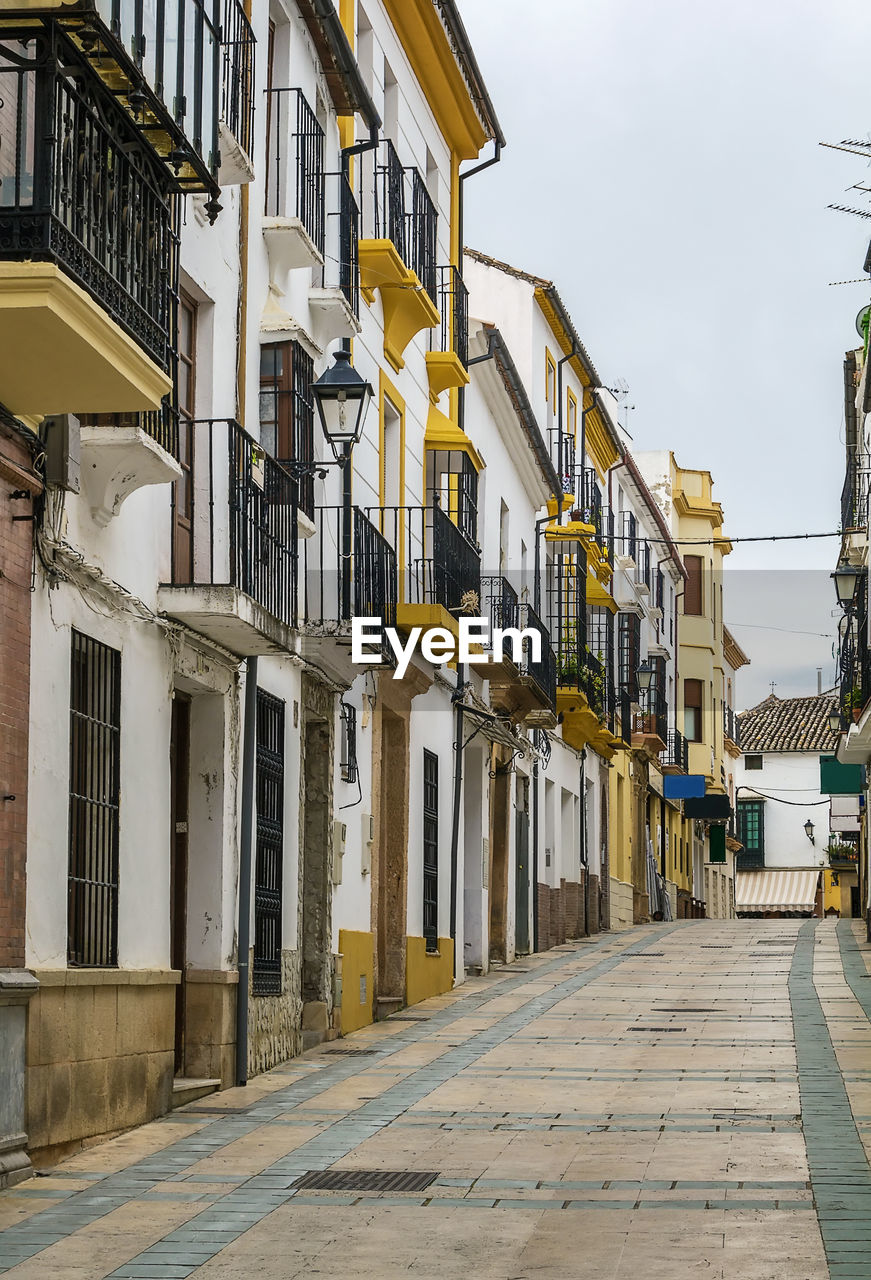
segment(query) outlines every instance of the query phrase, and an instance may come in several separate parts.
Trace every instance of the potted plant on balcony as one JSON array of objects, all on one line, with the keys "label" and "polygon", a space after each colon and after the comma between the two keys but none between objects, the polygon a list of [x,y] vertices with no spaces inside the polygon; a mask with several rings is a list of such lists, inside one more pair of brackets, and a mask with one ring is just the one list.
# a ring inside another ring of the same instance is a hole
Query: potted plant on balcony
[{"label": "potted plant on balcony", "polygon": [[826,846],[824,851],[828,857],[830,864],[851,863],[858,863],[858,853],[856,845],[845,841],[841,841],[834,839]]},{"label": "potted plant on balcony", "polygon": [[864,702],[862,691],[858,685],[855,685],[850,692],[847,699],[848,706],[851,712],[853,721],[857,722],[860,718]]}]

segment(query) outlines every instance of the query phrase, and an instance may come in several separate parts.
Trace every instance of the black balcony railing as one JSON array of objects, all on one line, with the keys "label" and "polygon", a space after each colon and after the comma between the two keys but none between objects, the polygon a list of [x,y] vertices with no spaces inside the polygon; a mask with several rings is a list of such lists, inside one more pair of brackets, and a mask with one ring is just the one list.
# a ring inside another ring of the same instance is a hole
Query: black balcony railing
[{"label": "black balcony railing", "polygon": [[314,112],[299,88],[267,89],[267,131],[266,216],[271,217],[298,218],[318,251],[323,254],[325,246],[325,136]]},{"label": "black balcony railing", "polygon": [[640,539],[637,545],[636,563],[634,579],[637,585],[646,587],[648,591],[652,591],[653,579],[651,548],[647,539]]},{"label": "black balcony railing", "polygon": [[558,553],[549,567],[547,578],[547,624],[555,654],[558,685],[563,688],[580,690],[584,654],[586,650],[586,591],[587,557],[583,546],[580,542],[572,544],[572,550]]},{"label": "black balcony railing", "polygon": [[[517,594],[510,582],[502,576],[486,576],[481,578],[481,615],[488,620],[492,645],[492,637],[494,629],[516,628],[519,624],[519,603]],[[495,660],[499,660],[504,654],[494,654]],[[511,651],[509,647],[508,651],[509,657]]]},{"label": "black balcony railing", "polygon": [[869,493],[871,491],[871,471],[861,465],[855,454],[851,452],[848,456],[844,483],[841,496],[841,531],[868,529]]},{"label": "black balcony railing", "polygon": [[178,266],[175,196],[168,194],[168,178],[163,165],[142,147],[138,131],[107,89],[78,62],[76,48],[56,29],[52,39],[30,38],[0,44],[0,259],[52,261],[92,296],[159,366],[170,371],[176,321]]},{"label": "black balcony railing", "polygon": [[178,554],[179,520],[174,520],[173,586],[230,585],[245,593],[283,623],[294,625],[297,581],[296,525],[297,521],[296,484],[289,474],[233,420],[201,420],[191,423],[192,465],[188,536],[192,541],[191,556]]},{"label": "black balcony railing", "polygon": [[626,689],[619,689],[616,694],[616,704],[614,733],[621,738],[624,744],[631,745],[633,721],[632,701]]},{"label": "black balcony railing", "polygon": [[[315,534],[302,543],[303,564],[304,618],[309,625],[327,627],[348,621],[351,616],[378,618],[384,626],[395,626],[399,586],[396,551],[372,521],[360,508],[352,507],[351,561],[346,565],[343,550],[344,543],[343,508],[339,506],[315,508]],[[346,577],[351,589],[346,591]],[[346,612],[346,600],[351,612]]]},{"label": "black balcony railing", "polygon": [[602,529],[601,544],[610,565],[614,565],[615,541],[615,515],[612,509],[608,507],[603,507],[602,514]]},{"label": "black balcony railing", "polygon": [[603,511],[601,491],[598,482],[595,468],[584,467],[582,479],[581,510],[582,519],[585,524],[592,525],[595,531],[595,541],[601,544],[603,533],[602,515]]},{"label": "black balcony railing", "polygon": [[406,263],[416,274],[433,303],[437,304],[436,240],[437,226],[437,213],[435,205],[418,170],[412,167],[406,170],[408,182],[408,196],[406,204],[406,243],[408,255]]},{"label": "black balcony railing", "polygon": [[675,727],[667,730],[667,749],[660,755],[661,766],[677,769],[684,773],[689,773],[689,746],[682,734]]},{"label": "black balcony railing", "polygon": [[761,870],[765,869],[765,857],[763,851],[738,851],[735,855],[735,870],[740,871]]},{"label": "black balcony railing", "polygon": [[[590,679],[594,684],[597,696],[595,710],[610,726],[614,723],[616,704],[615,675],[615,643],[613,614],[607,609],[599,606],[588,607],[586,628],[588,653],[595,662]],[[587,664],[588,672],[591,665]]]},{"label": "black balcony railing", "polygon": [[847,727],[853,720],[857,720],[871,698],[871,653],[868,642],[868,623],[867,619],[868,599],[867,575],[863,572],[858,579],[853,607],[847,616],[840,642],[839,663],[839,700],[843,727]]},{"label": "black balcony railing", "polygon": [[360,214],[351,185],[346,175],[342,174],[339,178],[339,282],[340,288],[354,315],[359,316],[360,305],[359,244]]},{"label": "black balcony railing", "polygon": [[438,305],[441,319],[440,336],[440,350],[444,352],[454,351],[465,369],[468,363],[468,292],[458,268],[452,265],[438,267]]},{"label": "black balcony railing", "polygon": [[390,239],[404,262],[408,263],[406,241],[405,174],[394,145],[389,139],[383,139],[380,145],[378,161],[375,170],[374,196],[375,238]]},{"label": "black balcony railing", "polygon": [[411,604],[437,604],[456,614],[466,611],[480,617],[481,574],[479,550],[434,499],[432,506],[367,508],[365,514],[392,547],[396,547],[399,559],[400,601]]},{"label": "black balcony railing", "polygon": [[229,131],[249,158],[253,156],[254,89],[254,64],[255,36],[240,0],[224,0],[221,38],[222,60],[222,78],[221,118]]},{"label": "black balcony railing", "polygon": [[641,711],[635,717],[635,732],[648,736],[655,736],[667,744],[668,740],[668,711],[666,698],[663,691],[655,687],[645,692],[641,691],[640,702]]},{"label": "black balcony railing", "polygon": [[619,554],[635,561],[637,557],[638,548],[637,525],[635,516],[632,512],[624,511],[622,515],[622,523]]},{"label": "black balcony railing", "polygon": [[724,705],[724,736],[737,747],[741,747],[740,728],[740,722],[734,710],[730,707]]},{"label": "black balcony railing", "polygon": [[548,630],[533,608],[528,603],[519,607],[519,625],[524,629],[535,631],[540,637],[540,661],[535,661],[528,646],[523,672],[532,680],[551,708],[555,707],[557,683],[557,667],[555,655]]}]

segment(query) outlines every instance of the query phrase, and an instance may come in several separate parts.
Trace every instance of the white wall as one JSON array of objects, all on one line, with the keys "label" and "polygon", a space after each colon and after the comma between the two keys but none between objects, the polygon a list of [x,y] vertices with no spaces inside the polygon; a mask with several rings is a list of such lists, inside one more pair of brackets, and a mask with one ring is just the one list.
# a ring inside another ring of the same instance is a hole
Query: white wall
[{"label": "white wall", "polygon": [[[812,867],[825,865],[826,859],[823,849],[829,843],[828,828],[829,812],[828,797],[820,794],[819,754],[806,752],[778,753],[768,752],[763,754],[763,770],[747,770],[744,756],[736,763],[735,776],[738,798],[753,798],[756,792],[769,797],[764,803],[764,846],[766,867]],[[815,844],[811,845],[804,831],[804,825],[809,819],[813,822]]]}]

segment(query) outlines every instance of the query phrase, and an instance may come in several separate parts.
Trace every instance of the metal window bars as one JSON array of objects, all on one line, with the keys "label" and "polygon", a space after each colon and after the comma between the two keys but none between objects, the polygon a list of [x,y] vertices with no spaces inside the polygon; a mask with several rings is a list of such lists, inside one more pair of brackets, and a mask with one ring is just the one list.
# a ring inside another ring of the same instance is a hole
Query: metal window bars
[{"label": "metal window bars", "polygon": [[436,260],[437,212],[422,176],[416,168],[410,167],[405,170],[409,186],[410,206],[406,213],[406,244],[408,255],[405,263],[414,271],[432,302],[438,304]]},{"label": "metal window bars", "polygon": [[221,105],[220,118],[248,158],[253,157],[254,119],[255,36],[240,0],[224,0],[221,36],[222,66]]},{"label": "metal window bars", "polygon": [[197,420],[190,424],[194,462],[192,500],[193,553],[190,580],[181,582],[175,554],[173,586],[230,585],[246,593],[286,625],[294,625],[297,582],[297,487],[295,481],[264,448],[232,420]]},{"label": "metal window bars", "polygon": [[120,775],[121,653],[73,629],[71,650],[68,901],[68,963],[75,966],[114,967],[118,961],[118,892],[120,812]]},{"label": "metal window bars", "polygon": [[667,733],[667,741],[666,750],[660,754],[660,761],[662,768],[671,767],[680,771],[685,774],[689,772],[689,746],[686,740],[677,728],[668,728]]},{"label": "metal window bars", "polygon": [[12,141],[0,150],[0,250],[4,259],[52,261],[91,295],[162,369],[171,371],[178,291],[177,209],[163,164],[142,147],[139,132],[107,88],[82,65],[76,48],[55,27],[51,39],[29,37],[0,40],[0,136]]},{"label": "metal window bars", "polygon": [[374,197],[374,214],[375,236],[391,240],[405,265],[415,273],[432,301],[437,304],[437,272],[436,268],[437,210],[420,173],[415,166],[403,167],[393,143],[388,139],[382,139],[379,156],[375,166]]},{"label": "metal window bars", "polygon": [[638,550],[637,523],[634,513],[625,510],[622,514],[621,540],[620,553],[623,557],[636,561]]},{"label": "metal window bars", "polygon": [[355,317],[359,317],[360,307],[359,238],[360,234],[360,212],[348,177],[341,173],[338,177],[339,183],[339,286]]},{"label": "metal window bars", "polygon": [[467,611],[477,615],[480,610],[481,581],[480,568],[480,549],[462,531],[434,498],[431,506],[385,507],[365,508],[365,515],[397,553],[399,569],[399,601],[412,604],[438,604],[453,613]]},{"label": "metal window bars", "polygon": [[869,494],[871,494],[871,473],[866,466],[862,467],[855,452],[851,450],[848,455],[845,478],[841,496],[841,532],[867,529],[869,522]]},{"label": "metal window bars", "polygon": [[854,605],[841,624],[842,630],[839,654],[839,702],[843,728],[858,719],[871,697],[871,655],[869,655],[867,610],[868,606],[867,574],[863,572],[858,582]]},{"label": "metal window bars", "polygon": [[558,685],[562,687],[580,690],[586,649],[586,592],[587,558],[583,545],[578,542],[570,544],[572,550],[560,550],[554,556],[548,567],[546,582],[547,604],[547,623],[555,653]]},{"label": "metal window bars", "polygon": [[524,629],[530,629],[539,633],[541,646],[540,661],[535,661],[528,647],[523,671],[535,684],[551,708],[555,707],[557,684],[557,661],[552,644],[549,631],[531,605],[525,604],[520,606],[519,617],[520,626]]},{"label": "metal window bars", "polygon": [[403,167],[392,142],[386,138],[381,141],[378,159],[375,167],[374,196],[375,238],[391,240],[401,259],[407,263],[406,236],[405,179]]},{"label": "metal window bars", "polygon": [[323,256],[325,247],[325,134],[312,109],[299,87],[267,89],[267,159],[265,212],[268,217],[298,218],[319,253]]},{"label": "metal window bars", "polygon": [[283,701],[258,688],[256,715],[256,852],[254,886],[254,941],[252,975],[252,990],[254,995],[278,995],[282,989],[281,959],[284,837],[284,755],[285,705]]},{"label": "metal window bars", "polygon": [[740,722],[734,710],[730,707],[724,704],[724,736],[737,747],[741,747],[741,739]]}]

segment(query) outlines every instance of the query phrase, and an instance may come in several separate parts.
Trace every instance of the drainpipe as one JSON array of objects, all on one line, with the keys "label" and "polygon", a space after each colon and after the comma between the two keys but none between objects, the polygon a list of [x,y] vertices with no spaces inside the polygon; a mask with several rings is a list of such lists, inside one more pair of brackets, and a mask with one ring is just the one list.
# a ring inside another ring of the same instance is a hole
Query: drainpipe
[{"label": "drainpipe", "polygon": [[[455,944],[457,931],[458,858],[460,827],[460,814],[463,790],[463,733],[464,719],[462,700],[466,682],[466,667],[458,662],[456,690],[453,696],[455,710],[454,775],[450,860],[450,935]],[[463,235],[463,184],[465,180],[497,163],[501,156],[502,142],[497,138],[493,157],[459,175],[458,210],[458,268],[462,274]],[[465,400],[463,387],[458,392],[458,426],[463,429]],[[455,975],[457,968],[457,958],[455,945],[454,963]]]},{"label": "drainpipe", "polygon": [[589,904],[590,894],[586,823],[587,812],[586,797],[586,748],[582,748],[579,770],[580,808],[580,861],[585,873],[584,888],[584,936],[590,936],[589,921]]},{"label": "drainpipe", "polygon": [[256,744],[257,656],[249,656],[246,663],[245,707],[243,730],[243,750],[241,780],[241,827],[239,881],[238,962],[238,977],[236,1019],[236,1085],[241,1086],[248,1084],[248,1019],[251,883],[253,857],[254,791]]},{"label": "drainpipe", "polygon": [[536,757],[533,764],[532,819],[532,884],[533,926],[532,949],[534,953],[539,951],[539,923],[538,902],[539,898],[538,879],[538,867],[539,863],[538,846],[539,811],[539,762]]}]

